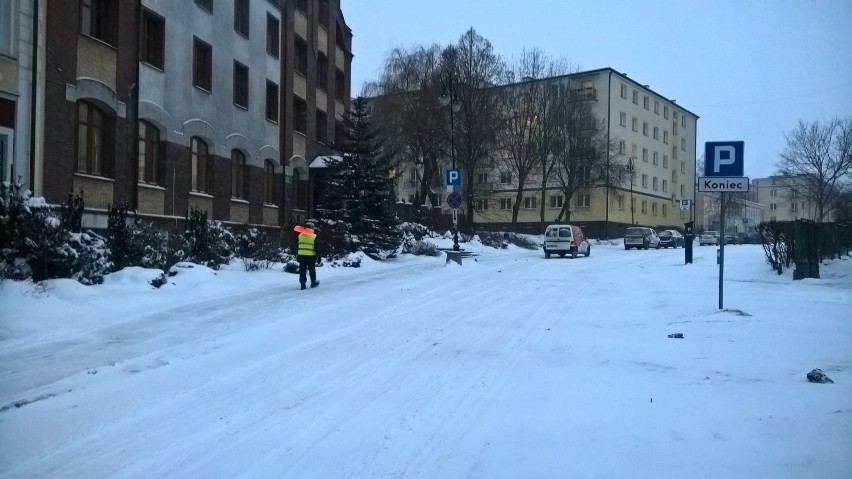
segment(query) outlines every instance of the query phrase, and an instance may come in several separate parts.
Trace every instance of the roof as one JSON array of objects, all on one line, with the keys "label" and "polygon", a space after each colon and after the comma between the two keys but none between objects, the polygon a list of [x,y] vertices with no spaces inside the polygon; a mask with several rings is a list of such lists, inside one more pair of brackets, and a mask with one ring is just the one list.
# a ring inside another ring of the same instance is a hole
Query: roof
[{"label": "roof", "polygon": [[342,157],[334,155],[332,156],[318,156],[313,160],[309,166],[309,168],[327,168],[329,161],[336,162],[342,161]]}]

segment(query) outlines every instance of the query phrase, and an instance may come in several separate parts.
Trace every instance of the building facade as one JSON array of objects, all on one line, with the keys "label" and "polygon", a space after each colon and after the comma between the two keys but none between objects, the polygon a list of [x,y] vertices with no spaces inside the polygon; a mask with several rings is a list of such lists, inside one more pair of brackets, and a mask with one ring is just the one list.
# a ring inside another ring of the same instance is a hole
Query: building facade
[{"label": "building facade", "polygon": [[721,204],[721,193],[697,192],[695,204],[695,227],[697,233],[709,230],[718,231],[723,231],[727,234],[755,233],[758,225],[764,221],[765,209],[764,205],[751,200],[748,194],[727,193],[725,201],[726,207],[724,222],[722,226]]},{"label": "building facade", "polygon": [[[571,91],[580,93],[579,98],[590,103],[592,112],[602,126],[609,141],[617,145],[612,159],[633,166],[633,184],[590,185],[577,192],[573,198],[565,198],[555,184],[548,186],[545,196],[545,222],[555,222],[566,201],[571,201],[571,222],[584,225],[588,235],[595,237],[615,237],[623,233],[624,228],[632,224],[660,227],[681,227],[691,219],[692,212],[679,210],[679,199],[694,199],[697,115],[644,85],[610,68],[541,80],[556,86],[563,85]],[[490,171],[478,172],[473,178],[487,178],[492,184],[487,195],[477,199],[473,222],[484,227],[509,228],[513,206],[519,186],[513,176],[499,169],[500,161],[492,161]],[[540,184],[540,177],[533,176],[524,189],[524,202],[519,208],[517,229],[534,229],[540,227],[540,187],[530,186]],[[399,178],[398,189],[400,200],[413,201],[417,174],[411,169],[408,175],[404,174]],[[451,214],[451,210],[443,200],[440,207],[445,215]]]},{"label": "building facade", "polygon": [[[818,212],[815,203],[806,195],[808,190],[805,184],[806,178],[783,176],[773,176],[753,179],[750,186],[750,194],[752,200],[765,206],[765,221],[793,221],[799,219],[804,219],[817,221]],[[824,221],[832,221],[833,215],[830,211]]]},{"label": "building facade", "polygon": [[206,212],[209,218],[227,223],[271,227],[285,226],[310,214],[312,203],[309,164],[318,156],[335,153],[335,142],[342,134],[342,119],[348,113],[352,35],[343,18],[338,0],[185,0],[72,0],[47,3],[44,69],[45,122],[44,151],[38,160],[41,183],[33,192],[55,205],[64,202],[70,193],[82,195],[85,203],[84,227],[104,228],[108,206],[124,203],[143,218],[161,223],[178,222],[192,208]]}]

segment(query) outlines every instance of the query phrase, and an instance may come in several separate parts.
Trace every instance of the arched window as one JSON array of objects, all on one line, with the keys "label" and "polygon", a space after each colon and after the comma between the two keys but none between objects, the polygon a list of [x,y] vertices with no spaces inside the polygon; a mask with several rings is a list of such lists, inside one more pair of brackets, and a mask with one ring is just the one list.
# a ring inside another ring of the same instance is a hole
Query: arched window
[{"label": "arched window", "polygon": [[201,139],[197,137],[191,137],[191,161],[192,173],[191,177],[192,185],[192,191],[207,193],[209,192],[209,184],[208,180],[209,170],[209,152],[208,145]]},{"label": "arched window", "polygon": [[103,172],[104,150],[105,143],[103,131],[104,127],[104,117],[102,112],[92,104],[85,102],[79,102],[77,110],[77,172],[101,175]]},{"label": "arched window", "polygon": [[159,158],[159,130],[147,121],[140,120],[138,127],[138,181],[140,182],[156,184],[158,170],[157,166]]},{"label": "arched window", "polygon": [[246,157],[241,151],[234,149],[231,153],[232,172],[231,177],[231,187],[232,197],[241,199],[245,198],[245,179]]},{"label": "arched window", "polygon": [[264,179],[263,202],[269,204],[274,204],[275,202],[274,194],[275,190],[275,166],[272,160],[267,159],[264,163]]}]

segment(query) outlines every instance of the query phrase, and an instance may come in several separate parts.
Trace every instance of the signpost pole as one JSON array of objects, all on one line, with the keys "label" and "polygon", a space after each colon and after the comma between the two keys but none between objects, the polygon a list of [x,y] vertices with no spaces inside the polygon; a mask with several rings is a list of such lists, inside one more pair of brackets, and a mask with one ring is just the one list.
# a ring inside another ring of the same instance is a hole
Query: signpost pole
[{"label": "signpost pole", "polygon": [[724,265],[724,251],[725,239],[726,223],[725,225],[726,196],[726,192],[721,192],[721,213],[720,218],[721,226],[720,224],[719,253],[719,310],[723,309],[723,287]]}]

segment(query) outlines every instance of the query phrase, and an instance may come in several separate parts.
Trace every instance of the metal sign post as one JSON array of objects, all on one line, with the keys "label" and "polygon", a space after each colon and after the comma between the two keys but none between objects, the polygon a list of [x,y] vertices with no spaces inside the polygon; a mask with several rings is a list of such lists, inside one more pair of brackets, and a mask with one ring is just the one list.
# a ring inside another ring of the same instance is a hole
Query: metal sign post
[{"label": "metal sign post", "polygon": [[721,226],[719,246],[719,310],[723,309],[723,288],[724,266],[724,261],[725,229],[725,217],[726,203],[725,205],[726,196],[726,192],[721,192]]}]

